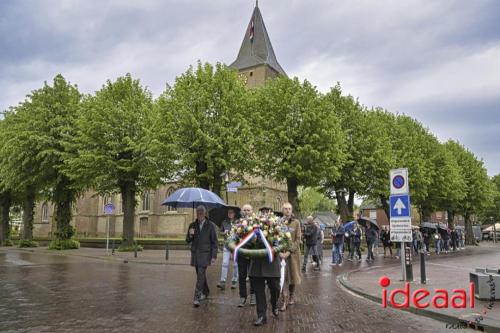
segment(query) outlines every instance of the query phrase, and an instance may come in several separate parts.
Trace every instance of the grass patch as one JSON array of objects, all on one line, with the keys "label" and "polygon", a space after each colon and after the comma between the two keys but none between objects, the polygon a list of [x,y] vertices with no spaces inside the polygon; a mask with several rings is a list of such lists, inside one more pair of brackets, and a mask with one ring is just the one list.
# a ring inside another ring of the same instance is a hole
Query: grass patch
[{"label": "grass patch", "polygon": [[25,239],[21,239],[19,242],[18,247],[21,248],[29,248],[38,247],[38,242],[31,240]]},{"label": "grass patch", "polygon": [[118,247],[117,251],[122,252],[131,252],[138,251],[136,252],[143,251],[143,247],[141,245],[135,244],[134,245],[128,246],[119,245],[121,246],[119,247]]},{"label": "grass patch", "polygon": [[0,246],[4,246],[9,247],[14,245],[15,244],[11,241],[13,240],[8,239],[0,243]]},{"label": "grass patch", "polygon": [[73,239],[66,239],[64,240],[56,239],[51,241],[48,248],[51,250],[61,250],[74,249],[78,249],[80,246],[80,242],[77,241]]}]

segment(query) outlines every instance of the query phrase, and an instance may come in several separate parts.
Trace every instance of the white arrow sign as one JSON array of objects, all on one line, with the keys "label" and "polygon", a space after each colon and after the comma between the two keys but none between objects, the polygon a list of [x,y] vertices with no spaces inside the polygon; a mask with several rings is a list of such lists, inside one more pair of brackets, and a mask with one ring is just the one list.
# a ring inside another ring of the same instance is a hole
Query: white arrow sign
[{"label": "white arrow sign", "polygon": [[406,209],[406,207],[400,198],[399,197],[394,206],[394,209],[398,211],[398,215],[401,215],[401,211],[404,209]]}]

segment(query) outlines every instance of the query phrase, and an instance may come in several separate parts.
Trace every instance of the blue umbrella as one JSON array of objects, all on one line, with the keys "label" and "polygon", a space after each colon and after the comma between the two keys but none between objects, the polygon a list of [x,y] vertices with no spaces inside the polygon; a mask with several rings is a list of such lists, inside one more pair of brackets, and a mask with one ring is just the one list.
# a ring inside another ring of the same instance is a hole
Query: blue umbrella
[{"label": "blue umbrella", "polygon": [[224,202],[219,196],[212,192],[201,188],[182,188],[177,190],[162,202],[162,205],[170,206],[174,208],[194,208],[199,205],[204,205],[207,209],[227,206]]},{"label": "blue umbrella", "polygon": [[356,221],[352,221],[345,223],[343,226],[346,232],[348,232],[352,230]]}]

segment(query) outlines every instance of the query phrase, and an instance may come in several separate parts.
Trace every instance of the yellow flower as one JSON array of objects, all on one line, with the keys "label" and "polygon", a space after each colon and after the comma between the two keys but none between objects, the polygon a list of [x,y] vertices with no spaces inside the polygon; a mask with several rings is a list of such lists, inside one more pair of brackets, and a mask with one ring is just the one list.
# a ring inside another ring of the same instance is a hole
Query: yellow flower
[{"label": "yellow flower", "polygon": [[291,238],[291,233],[290,232],[286,232],[285,235],[287,238]]},{"label": "yellow flower", "polygon": [[242,222],[241,225],[245,227],[249,224],[247,222],[246,220]]},{"label": "yellow flower", "polygon": [[268,234],[267,230],[265,230],[264,229],[263,234],[266,238],[268,235]]},{"label": "yellow flower", "polygon": [[243,232],[242,231],[242,229],[241,228],[237,228],[236,232],[239,233]]}]

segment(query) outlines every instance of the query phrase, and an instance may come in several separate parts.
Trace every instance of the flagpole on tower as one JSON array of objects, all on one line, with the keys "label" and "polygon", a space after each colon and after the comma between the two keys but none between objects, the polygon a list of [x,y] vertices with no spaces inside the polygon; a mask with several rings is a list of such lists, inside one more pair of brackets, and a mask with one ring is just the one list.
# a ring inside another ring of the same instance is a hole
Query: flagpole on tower
[{"label": "flagpole on tower", "polygon": [[255,8],[256,7],[258,7],[258,0],[256,0]]}]

